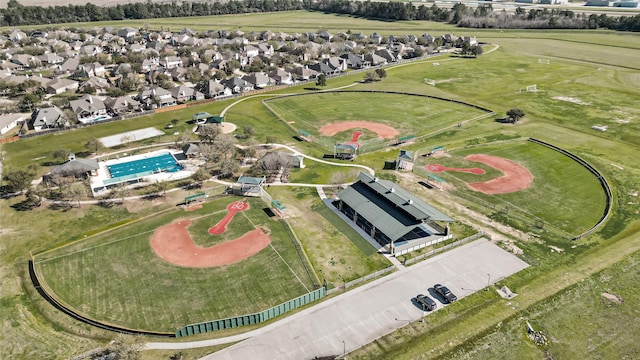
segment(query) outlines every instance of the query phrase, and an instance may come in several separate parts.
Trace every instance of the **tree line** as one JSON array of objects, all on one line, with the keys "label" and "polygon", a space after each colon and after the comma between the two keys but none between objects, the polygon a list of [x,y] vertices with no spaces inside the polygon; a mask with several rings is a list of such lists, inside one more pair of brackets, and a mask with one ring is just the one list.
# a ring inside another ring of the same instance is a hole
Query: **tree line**
[{"label": "tree line", "polygon": [[612,16],[592,14],[588,16],[564,9],[532,9],[528,10],[518,7],[513,14],[502,12],[494,13],[491,3],[472,8],[460,3],[455,4],[450,9],[424,5],[416,6],[409,2],[382,2],[338,0],[232,0],[221,2],[186,1],[165,3],[149,2],[137,2],[112,6],[100,7],[93,4],[43,7],[35,6],[23,6],[16,0],[9,0],[7,9],[0,9],[0,26],[39,25],[63,23],[106,21],[113,20],[200,16],[297,10],[303,9],[331,13],[347,14],[366,18],[394,20],[425,20],[451,23],[461,27],[517,29],[521,28],[538,29],[589,29],[604,28],[623,31],[640,31],[640,15],[630,16]]},{"label": "tree line", "polygon": [[189,1],[161,3],[155,2],[134,2],[102,7],[89,3],[82,5],[54,6],[45,7],[35,6],[23,6],[16,0],[9,0],[8,4],[6,9],[0,9],[0,26],[40,25],[51,24],[81,22],[89,22],[134,19],[146,19],[176,17],[203,16],[265,12],[301,10],[309,0],[231,0],[222,2],[216,1]]}]

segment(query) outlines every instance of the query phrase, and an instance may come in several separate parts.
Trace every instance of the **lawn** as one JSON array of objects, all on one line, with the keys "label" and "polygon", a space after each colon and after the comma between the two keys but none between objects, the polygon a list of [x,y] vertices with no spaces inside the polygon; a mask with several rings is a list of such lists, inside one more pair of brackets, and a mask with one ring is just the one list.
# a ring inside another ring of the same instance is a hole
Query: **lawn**
[{"label": "lawn", "polygon": [[[522,317],[509,320],[488,334],[465,346],[464,350],[450,354],[450,359],[536,359],[552,357],[562,359],[636,359],[640,346],[633,335],[640,331],[636,305],[640,300],[640,274],[637,270],[637,265],[640,260],[640,253],[636,253],[625,260],[603,271],[586,278],[581,282],[553,297],[523,312]],[[525,326],[526,318],[536,331],[542,331],[549,340],[548,346],[536,346],[526,337]],[[603,292],[618,296],[623,301],[619,303],[603,298]]]},{"label": "lawn", "polygon": [[[363,239],[345,223],[336,217],[331,217],[331,221],[327,220],[324,216],[328,208],[320,201],[314,188],[296,188],[271,187],[269,191],[278,200],[287,207],[288,220],[301,242],[314,268],[320,277],[333,286],[340,286],[345,282],[353,280],[391,265],[389,261],[382,255],[377,253],[374,248]],[[324,190],[329,193],[329,188]]]},{"label": "lawn", "polygon": [[[258,200],[250,201],[252,208],[244,212],[254,225],[268,227],[273,247],[269,246],[256,255],[239,263],[215,268],[182,268],[166,263],[155,255],[149,245],[150,234],[159,226],[180,218],[205,216],[197,223],[203,223],[210,212],[215,212],[235,199],[224,198],[205,205],[203,209],[187,213],[177,210],[102,234],[86,240],[36,256],[36,268],[56,298],[82,313],[105,322],[131,328],[160,331],[170,331],[187,324],[256,312],[278,304],[312,290],[311,279],[305,276],[303,265],[281,224],[269,219],[262,209],[264,205]],[[239,228],[248,227],[241,214],[237,214],[240,220]],[[230,230],[235,227],[235,219],[229,225]],[[197,225],[194,231],[207,229]]]},{"label": "lawn", "polygon": [[[517,210],[534,219],[539,219],[570,234],[578,235],[597,223],[603,213],[605,205],[605,194],[598,181],[588,170],[568,157],[546,147],[527,141],[518,141],[495,145],[488,144],[480,146],[449,151],[450,157],[427,158],[419,162],[420,166],[430,163],[443,165],[447,167],[478,167],[489,171],[482,175],[447,171],[436,174],[454,185],[457,194],[481,204],[485,201],[496,206],[494,210],[500,210],[507,206],[512,210]],[[465,184],[469,182],[486,181],[499,175],[496,170],[482,164],[465,160],[464,157],[471,154],[484,154],[502,157],[515,161],[529,170],[534,177],[533,183],[525,190],[505,194],[489,195],[471,190]]]},{"label": "lawn", "polygon": [[[268,101],[268,106],[286,122],[295,128],[308,131],[314,135],[320,135],[319,129],[324,126],[336,122],[352,120],[363,120],[381,123],[395,128],[401,136],[410,135],[424,135],[485,114],[483,111],[462,104],[424,97],[404,94],[359,92],[329,92],[277,98]],[[351,141],[350,133],[341,137],[333,136],[337,141]]]}]

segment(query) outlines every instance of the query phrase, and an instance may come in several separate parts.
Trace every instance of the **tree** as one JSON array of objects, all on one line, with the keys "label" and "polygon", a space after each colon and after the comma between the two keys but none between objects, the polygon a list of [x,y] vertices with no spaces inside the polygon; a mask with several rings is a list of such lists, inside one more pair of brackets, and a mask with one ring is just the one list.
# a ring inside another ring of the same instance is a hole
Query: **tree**
[{"label": "tree", "polygon": [[90,151],[94,152],[97,156],[99,149],[101,149],[103,147],[102,142],[95,138],[91,138],[85,145],[85,148]]},{"label": "tree", "polygon": [[376,72],[372,71],[367,71],[365,74],[364,82],[372,82],[379,81],[380,79]]},{"label": "tree", "polygon": [[205,168],[208,167],[209,163],[212,162],[217,162],[221,159],[221,155],[215,147],[211,144],[201,144],[200,147],[199,153],[200,157],[204,159],[205,161]]},{"label": "tree", "polygon": [[525,112],[522,110],[518,108],[512,108],[506,112],[506,114],[509,118],[513,120],[514,123],[519,121],[520,119],[521,118],[525,116]]},{"label": "tree", "polygon": [[267,136],[266,139],[266,143],[269,144],[273,144],[278,142],[278,138],[274,136]]},{"label": "tree", "polygon": [[321,87],[325,87],[326,85],[326,78],[325,74],[320,74],[317,78],[316,85]]},{"label": "tree", "polygon": [[220,131],[217,126],[208,124],[206,125],[201,125],[198,130],[198,137],[199,135],[201,141],[208,143],[213,143],[218,135],[219,135]]},{"label": "tree", "polygon": [[178,125],[179,121],[179,120],[175,118],[171,120],[172,127],[173,125],[174,127]]},{"label": "tree", "polygon": [[252,136],[255,132],[255,128],[253,126],[249,125],[245,125],[243,128],[243,134],[247,136],[248,137]]},{"label": "tree", "polygon": [[238,162],[234,159],[226,159],[221,162],[220,167],[221,172],[223,176],[228,176],[232,174],[238,170],[239,166]]},{"label": "tree", "polygon": [[382,79],[386,78],[387,74],[385,69],[379,68],[375,70],[375,71],[379,78]]},{"label": "tree", "polygon": [[85,184],[81,182],[74,182],[67,187],[64,195],[77,202],[79,208],[82,206],[80,201],[84,198],[86,198],[88,194],[88,190]]},{"label": "tree", "polygon": [[21,170],[8,171],[4,176],[4,180],[11,191],[16,192],[22,192],[29,187],[30,184],[34,177],[33,173],[27,170]]},{"label": "tree", "polygon": [[219,135],[214,143],[215,150],[221,155],[223,156],[225,160],[228,159],[230,155],[233,155],[235,148],[235,138],[230,135],[224,134]]},{"label": "tree", "polygon": [[63,163],[68,159],[70,152],[69,150],[65,149],[58,149],[53,152],[53,157],[61,163]]},{"label": "tree", "polygon": [[210,174],[203,168],[198,168],[198,170],[191,176],[192,180],[199,184],[200,188],[202,186],[203,182],[210,178]]}]

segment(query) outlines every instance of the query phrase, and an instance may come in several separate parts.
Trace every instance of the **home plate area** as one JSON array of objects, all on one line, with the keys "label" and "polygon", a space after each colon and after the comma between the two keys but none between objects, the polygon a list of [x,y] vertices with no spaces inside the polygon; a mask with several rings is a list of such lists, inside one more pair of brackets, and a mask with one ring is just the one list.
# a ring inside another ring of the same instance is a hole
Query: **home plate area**
[{"label": "home plate area", "polygon": [[[151,246],[156,255],[167,262],[182,267],[197,268],[222,266],[239,262],[256,254],[270,244],[270,237],[260,228],[254,229],[235,239],[206,248],[196,245],[188,230],[191,223],[191,219],[180,219],[156,229],[151,240]],[[237,201],[227,205],[227,215],[216,224],[207,230],[210,235],[218,235],[225,232],[227,226],[236,214],[249,209],[249,204],[242,201]]]}]

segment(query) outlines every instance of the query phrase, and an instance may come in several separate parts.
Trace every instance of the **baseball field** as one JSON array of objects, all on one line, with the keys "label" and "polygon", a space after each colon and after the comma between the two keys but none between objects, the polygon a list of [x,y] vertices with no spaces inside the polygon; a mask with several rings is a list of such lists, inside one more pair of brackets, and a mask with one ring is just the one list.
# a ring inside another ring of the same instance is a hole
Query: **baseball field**
[{"label": "baseball field", "polygon": [[[217,26],[259,30],[316,31],[318,22],[330,30],[405,33],[425,32],[475,35],[494,50],[475,59],[440,57],[386,68],[388,76],[380,82],[362,83],[363,73],[328,79],[325,93],[294,87],[278,91],[274,96],[298,92],[305,95],[273,99],[263,104],[264,97],[249,98],[229,109],[224,121],[255,128],[255,136],[240,145],[263,143],[268,135],[309,155],[324,153],[317,143],[294,141],[299,129],[336,141],[351,141],[356,131],[363,142],[381,135],[370,125],[381,124],[398,131],[392,136],[425,136],[401,148],[392,146],[359,156],[355,163],[372,167],[380,177],[401,183],[469,227],[487,226],[517,244],[533,267],[501,283],[521,294],[507,304],[493,292],[474,295],[418,324],[411,325],[349,355],[353,358],[408,358],[451,356],[457,358],[538,358],[549,355],[562,358],[634,357],[639,345],[615,329],[635,329],[638,317],[631,306],[639,290],[633,270],[640,244],[638,217],[639,135],[640,42],[637,34],[621,34],[608,31],[502,31],[490,29],[465,30],[427,22],[387,22],[321,14],[293,12],[289,13],[220,17]],[[3,344],[7,358],[69,358],[102,345],[114,335],[71,320],[43,301],[31,286],[25,265],[31,251],[44,287],[63,304],[93,319],[128,328],[172,332],[182,325],[259,311],[310,291],[321,280],[337,285],[388,266],[389,262],[339,226],[320,202],[315,188],[272,186],[268,191],[288,207],[291,226],[308,258],[301,257],[287,228],[266,214],[261,200],[224,197],[186,211],[174,208],[190,192],[178,191],[163,199],[131,201],[111,208],[95,205],[67,208],[46,205],[28,212],[17,210],[24,197],[2,199],[1,301]],[[132,129],[166,125],[173,118],[181,119],[176,131],[188,131],[186,121],[196,111],[219,113],[233,102],[224,100],[192,108],[2,144],[3,164],[9,168],[33,164],[43,173],[60,147],[81,153],[87,140]],[[573,152],[599,170],[614,189],[613,215],[594,235],[577,241],[568,241],[564,235],[577,235],[595,224],[603,212],[605,195],[597,179],[584,167],[556,151],[525,140],[533,136]],[[333,165],[306,160],[306,169],[291,169],[291,182],[326,184],[338,179],[353,179],[353,174]],[[418,157],[412,173],[383,170],[384,161],[396,159],[400,148],[419,155],[437,145],[449,149],[443,157]],[[524,316],[557,340],[545,348],[534,346],[522,332]],[[169,26],[210,29],[211,18],[149,20],[151,27]],[[462,104],[410,95],[373,93],[369,90],[431,95],[489,108],[497,115],[480,119],[484,112]],[[516,125],[495,123],[494,119],[513,107],[523,108],[527,115]],[[432,174],[445,181],[444,191],[428,190],[417,184]],[[490,220],[534,235],[527,241],[492,227]],[[519,180],[513,189],[495,181],[513,172]],[[137,145],[176,141],[171,130],[163,136]],[[624,301],[618,304],[602,298],[603,292],[619,295]],[[592,130],[592,125],[608,125],[607,132]],[[344,85],[363,92],[338,92]],[[118,26],[140,26],[139,22],[121,22]],[[324,127],[344,123],[343,129]],[[524,90],[535,83],[537,92]],[[435,85],[426,84],[424,78],[435,80]],[[141,353],[154,359],[155,352]]]}]

